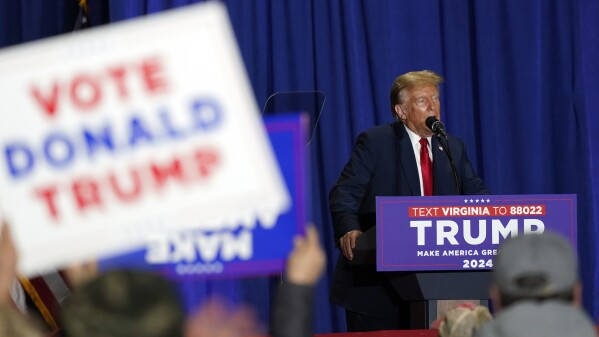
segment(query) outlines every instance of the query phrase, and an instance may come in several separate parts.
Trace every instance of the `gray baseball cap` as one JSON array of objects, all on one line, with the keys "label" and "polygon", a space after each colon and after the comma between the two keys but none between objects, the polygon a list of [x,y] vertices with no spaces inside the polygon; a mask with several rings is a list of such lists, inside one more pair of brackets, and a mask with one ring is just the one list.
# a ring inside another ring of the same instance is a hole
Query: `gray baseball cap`
[{"label": "gray baseball cap", "polygon": [[476,337],[593,337],[597,337],[596,332],[591,320],[585,312],[572,304],[561,301],[548,300],[539,302],[535,301],[521,301],[507,308],[497,315],[495,320],[488,323],[477,333]]},{"label": "gray baseball cap", "polygon": [[570,291],[575,285],[578,279],[578,271],[576,257],[571,245],[564,237],[552,232],[545,231],[545,233],[520,235],[507,240],[501,245],[499,253],[494,262],[494,272],[493,276],[494,282],[501,294],[517,297],[549,297]]}]

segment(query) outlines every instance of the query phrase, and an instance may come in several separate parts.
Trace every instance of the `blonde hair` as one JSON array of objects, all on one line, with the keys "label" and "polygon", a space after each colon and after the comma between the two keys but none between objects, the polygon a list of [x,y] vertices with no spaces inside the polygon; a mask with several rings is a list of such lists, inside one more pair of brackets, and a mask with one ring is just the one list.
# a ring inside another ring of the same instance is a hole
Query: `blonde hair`
[{"label": "blonde hair", "polygon": [[397,77],[394,82],[391,88],[390,93],[391,112],[393,117],[396,118],[395,105],[404,103],[406,97],[406,90],[416,85],[434,85],[439,91],[439,84],[443,83],[444,81],[443,77],[432,71],[428,70],[422,70],[420,71],[414,71],[406,73]]},{"label": "blonde hair", "polygon": [[461,307],[455,308],[446,313],[445,318],[441,323],[439,327],[439,337],[473,337],[480,328],[487,322],[493,319],[488,309],[483,306],[477,306],[473,308]]}]

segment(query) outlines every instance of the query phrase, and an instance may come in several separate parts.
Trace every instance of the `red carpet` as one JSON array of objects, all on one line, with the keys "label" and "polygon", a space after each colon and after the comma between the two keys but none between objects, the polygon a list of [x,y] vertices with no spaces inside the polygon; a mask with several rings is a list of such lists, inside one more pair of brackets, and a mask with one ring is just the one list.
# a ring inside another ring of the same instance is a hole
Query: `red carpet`
[{"label": "red carpet", "polygon": [[438,337],[438,330],[430,329],[428,330],[395,330],[383,331],[356,333],[344,333],[322,334],[317,334],[313,336],[318,337]]}]

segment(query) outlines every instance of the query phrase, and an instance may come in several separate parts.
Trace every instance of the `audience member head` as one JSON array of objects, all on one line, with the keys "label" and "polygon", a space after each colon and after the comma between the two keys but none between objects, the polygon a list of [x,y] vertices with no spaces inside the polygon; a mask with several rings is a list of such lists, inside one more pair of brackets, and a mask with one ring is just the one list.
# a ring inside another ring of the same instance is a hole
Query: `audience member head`
[{"label": "audience member head", "polygon": [[559,299],[579,305],[581,298],[581,286],[578,280],[578,273],[576,257],[570,244],[560,235],[546,231],[542,234],[533,234],[521,235],[507,240],[501,245],[500,250],[494,262],[493,284],[491,288],[491,299],[498,310],[522,300],[535,300],[540,301],[550,299]]},{"label": "audience member head", "polygon": [[420,71],[412,71],[399,76],[395,80],[390,91],[390,105],[392,116],[398,120],[398,116],[396,110],[396,106],[405,103],[407,96],[407,91],[415,86],[430,85],[436,87],[439,93],[439,84],[443,83],[444,79],[439,75],[432,71],[428,70],[422,70]]},{"label": "audience member head", "polygon": [[540,302],[536,301],[523,300],[507,308],[499,313],[494,321],[484,326],[479,332],[478,337],[562,337],[566,336],[571,337],[597,337],[595,329],[589,317],[579,307],[557,300],[548,300]]},{"label": "audience member head", "polygon": [[260,336],[264,335],[264,329],[261,325],[254,309],[245,305],[234,307],[227,305],[224,300],[217,298],[213,298],[200,306],[197,311],[192,314],[186,323],[185,330],[185,337],[243,337]]},{"label": "audience member head", "polygon": [[139,271],[112,271],[99,275],[76,288],[65,304],[63,312],[64,327],[69,337],[119,336],[170,337],[183,336],[184,314],[180,305],[179,300],[168,282],[157,275]]},{"label": "audience member head", "polygon": [[[244,306],[233,308],[226,306],[222,300],[212,299],[200,307],[198,311],[191,316],[186,325],[186,337],[211,337],[215,336],[230,337],[242,337],[264,335],[263,330],[253,310]],[[303,286],[313,287],[321,277],[326,262],[326,258],[318,237],[318,233],[315,226],[311,225],[306,228],[306,237],[298,236],[294,237],[294,247],[288,257],[285,274],[288,283]],[[271,319],[273,331],[282,331],[277,328],[289,323],[286,315],[280,316],[280,311],[274,310]],[[302,299],[311,304],[310,297]],[[305,336],[300,331],[294,331],[299,335]],[[285,333],[280,334],[274,333],[273,335],[278,336]],[[294,298],[286,298],[282,300],[290,300]],[[293,308],[285,308],[285,310],[293,310]]]},{"label": "audience member head", "polygon": [[469,305],[464,303],[446,313],[440,323],[438,327],[440,337],[473,337],[480,328],[487,322],[493,319],[489,311],[486,307],[482,306]]}]

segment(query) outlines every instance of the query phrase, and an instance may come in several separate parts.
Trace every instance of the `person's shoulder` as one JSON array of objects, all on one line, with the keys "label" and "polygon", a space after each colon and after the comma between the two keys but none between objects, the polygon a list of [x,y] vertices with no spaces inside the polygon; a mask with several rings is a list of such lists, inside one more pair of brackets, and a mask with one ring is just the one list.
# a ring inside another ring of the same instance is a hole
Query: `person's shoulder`
[{"label": "person's shoulder", "polygon": [[[465,146],[465,142],[460,138],[454,135],[448,133],[447,136],[449,138],[447,138],[451,146],[451,144],[453,144],[457,145],[461,148],[464,148]],[[452,147],[453,149],[453,146]]]},{"label": "person's shoulder", "polygon": [[385,123],[387,124],[382,124],[371,127],[362,132],[362,136],[363,135],[370,137],[391,136],[393,136],[395,131],[394,131],[396,127],[400,126],[402,125],[397,125],[397,123]]},{"label": "person's shoulder", "polygon": [[457,141],[461,143],[463,143],[463,140],[457,136],[449,133],[447,133],[447,136],[450,141],[453,140],[453,141]]},{"label": "person's shoulder", "polygon": [[387,144],[393,144],[393,140],[395,137],[395,128],[399,125],[395,125],[395,123],[388,123],[371,127],[360,134],[357,139],[357,143],[361,143],[365,145],[374,149],[378,148]]},{"label": "person's shoulder", "polygon": [[496,320],[490,324],[489,328],[482,331],[479,337],[512,336],[528,336],[532,335],[547,336],[575,336],[596,337],[595,329],[589,316],[581,309],[569,303],[553,300],[548,300],[540,302],[524,301],[510,305],[497,315]]}]

